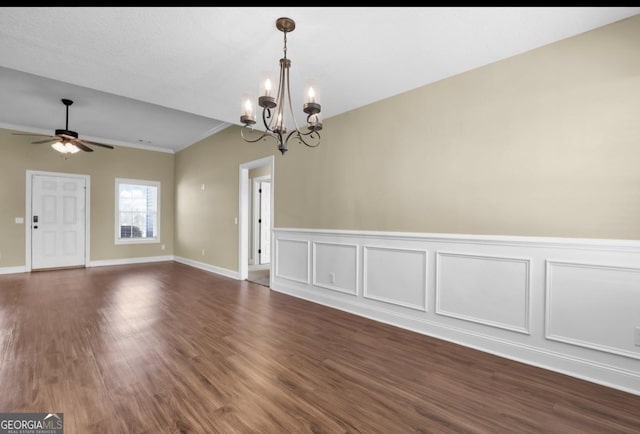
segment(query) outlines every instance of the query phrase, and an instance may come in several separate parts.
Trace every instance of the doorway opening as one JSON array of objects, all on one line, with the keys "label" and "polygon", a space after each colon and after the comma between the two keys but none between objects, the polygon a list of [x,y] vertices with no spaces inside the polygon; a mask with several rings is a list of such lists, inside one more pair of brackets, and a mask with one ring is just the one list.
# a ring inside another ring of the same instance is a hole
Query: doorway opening
[{"label": "doorway opening", "polygon": [[271,257],[272,250],[271,239],[273,224],[273,207],[274,197],[273,193],[274,181],[274,156],[264,158],[245,163],[240,165],[239,254],[239,280],[249,280],[265,286],[270,286],[272,264]]},{"label": "doorway opening", "polygon": [[251,256],[249,259],[248,275],[247,280],[260,284],[264,286],[269,286],[270,274],[270,267],[271,221],[270,216],[271,194],[271,176],[269,166],[262,166],[249,171],[252,200],[250,214],[251,218],[250,233],[250,248]]}]

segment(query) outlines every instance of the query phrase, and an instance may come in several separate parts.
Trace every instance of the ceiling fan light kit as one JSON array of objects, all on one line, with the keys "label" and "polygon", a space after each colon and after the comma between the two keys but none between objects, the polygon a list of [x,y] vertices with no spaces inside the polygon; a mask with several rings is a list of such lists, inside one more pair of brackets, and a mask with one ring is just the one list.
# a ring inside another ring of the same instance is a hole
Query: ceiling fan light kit
[{"label": "ceiling fan light kit", "polygon": [[110,149],[114,149],[113,146],[80,139],[78,133],[69,129],[68,125],[69,117],[69,106],[73,104],[73,101],[68,99],[61,99],[62,103],[66,106],[66,118],[65,129],[55,129],[55,136],[48,136],[37,134],[33,134],[13,133],[16,135],[24,135],[48,137],[48,139],[31,142],[34,144],[48,143],[52,141],[52,148],[61,153],[65,159],[71,154],[77,153],[81,150],[87,152],[93,152],[93,149],[89,146],[97,146]]},{"label": "ceiling fan light kit", "polygon": [[71,143],[69,142],[56,142],[51,145],[53,149],[63,154],[67,154],[71,153],[72,154],[76,153],[80,151],[80,149]]},{"label": "ceiling fan light kit", "polygon": [[[276,28],[284,34],[283,58],[279,60],[280,70],[279,79],[276,94],[272,95],[272,81],[268,76],[261,84],[258,104],[262,109],[262,119],[265,131],[259,137],[251,139],[244,136],[247,131],[253,131],[253,126],[256,122],[254,110],[255,105],[253,99],[246,94],[242,102],[242,113],[239,119],[244,126],[241,130],[241,137],[247,142],[253,143],[268,137],[275,139],[278,145],[278,149],[283,155],[288,149],[289,140],[295,138],[301,143],[309,147],[317,147],[320,143],[320,136],[319,131],[323,128],[320,116],[321,108],[317,87],[313,81],[308,81],[305,93],[305,101],[303,105],[303,111],[307,116],[306,130],[301,130],[297,123],[292,107],[289,79],[289,70],[291,66],[291,60],[287,58],[287,34],[295,29],[295,21],[286,17],[276,19]],[[285,123],[285,111],[287,106],[295,128],[288,133]]]}]

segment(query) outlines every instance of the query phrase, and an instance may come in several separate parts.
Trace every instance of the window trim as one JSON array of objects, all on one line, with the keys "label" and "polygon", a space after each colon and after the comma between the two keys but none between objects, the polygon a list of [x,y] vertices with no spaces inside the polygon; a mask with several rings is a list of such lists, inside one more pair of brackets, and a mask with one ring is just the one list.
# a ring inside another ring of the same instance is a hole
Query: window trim
[{"label": "window trim", "polygon": [[[145,180],[125,178],[115,178],[115,188],[114,192],[115,200],[114,227],[114,241],[116,245],[137,244],[146,244],[161,243],[161,185],[160,181]],[[120,217],[119,188],[120,184],[132,184],[137,185],[152,186],[157,188],[157,228],[156,232],[157,236],[153,238],[120,238],[120,226],[119,215]]]}]

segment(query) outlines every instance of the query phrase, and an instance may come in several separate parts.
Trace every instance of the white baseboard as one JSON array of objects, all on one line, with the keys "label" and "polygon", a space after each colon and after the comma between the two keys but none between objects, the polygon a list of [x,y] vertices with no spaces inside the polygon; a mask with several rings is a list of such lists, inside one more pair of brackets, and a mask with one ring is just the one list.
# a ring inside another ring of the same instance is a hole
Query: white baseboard
[{"label": "white baseboard", "polygon": [[178,256],[176,256],[172,259],[177,262],[197,268],[237,280],[240,280],[240,275],[238,271],[235,271],[205,263]]},{"label": "white baseboard", "polygon": [[88,266],[91,267],[109,266],[118,265],[136,264],[141,263],[162,262],[167,261],[173,261],[174,257],[171,255],[164,256],[143,257],[131,258],[113,259],[105,260],[101,260],[91,261]]},{"label": "white baseboard", "polygon": [[[240,279],[239,272],[196,261],[182,257],[170,255],[164,256],[145,257],[131,258],[127,258],[91,261],[86,267],[96,267],[133,264],[172,261],[181,263],[238,280]],[[25,266],[15,266],[13,267],[0,267],[0,274],[6,274],[23,273],[27,271]]]},{"label": "white baseboard", "polygon": [[26,272],[26,267],[24,266],[16,266],[12,267],[0,267],[0,274],[7,274],[22,273]]}]

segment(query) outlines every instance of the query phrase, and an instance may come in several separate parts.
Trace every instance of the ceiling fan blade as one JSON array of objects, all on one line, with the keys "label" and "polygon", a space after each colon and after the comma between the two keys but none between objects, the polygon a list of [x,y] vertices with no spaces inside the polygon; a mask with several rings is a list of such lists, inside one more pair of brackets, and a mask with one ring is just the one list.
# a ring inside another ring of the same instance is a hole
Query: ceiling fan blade
[{"label": "ceiling fan blade", "polygon": [[60,140],[60,138],[56,137],[50,137],[50,138],[43,140],[31,142],[33,144],[38,144],[52,142],[59,142]]},{"label": "ceiling fan blade", "polygon": [[[114,147],[110,145],[104,144],[99,143],[86,140],[81,140],[82,142],[83,143],[87,145],[93,145],[102,147],[110,149],[114,149]],[[78,140],[80,140],[79,138]]]},{"label": "ceiling fan blade", "polygon": [[93,152],[93,149],[90,148],[84,144],[79,140],[74,140],[73,142],[74,146],[75,146],[82,150],[86,152]]}]

